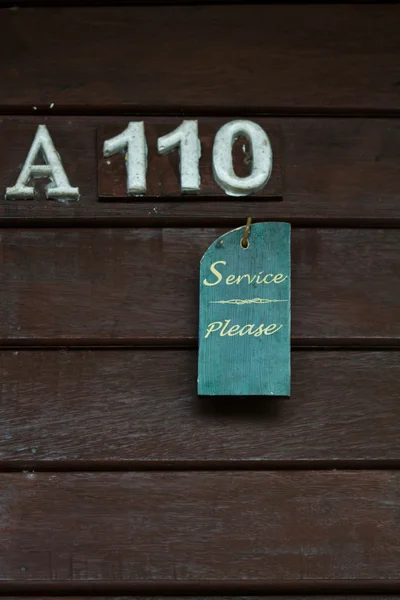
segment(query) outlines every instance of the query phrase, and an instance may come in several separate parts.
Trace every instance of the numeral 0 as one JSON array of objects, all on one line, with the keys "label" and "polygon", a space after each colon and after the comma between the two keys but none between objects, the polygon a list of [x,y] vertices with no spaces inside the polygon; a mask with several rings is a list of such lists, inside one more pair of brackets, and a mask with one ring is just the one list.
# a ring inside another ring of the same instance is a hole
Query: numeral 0
[{"label": "numeral 0", "polygon": [[[266,132],[256,123],[244,120],[237,120],[226,124],[216,133],[213,149],[213,167],[214,177],[219,186],[225,190],[227,194],[238,196],[248,195],[262,189],[270,177],[272,166],[272,149]],[[238,177],[234,171],[232,152],[233,143],[240,135],[245,137],[250,141],[252,161],[252,173],[246,177]]]},{"label": "numeral 0", "polygon": [[[223,125],[215,136],[212,159],[213,172],[216,183],[229,195],[242,196],[257,192],[265,186],[271,175],[273,158],[269,139],[265,131],[256,123],[246,120],[236,120]],[[146,193],[147,153],[147,146],[143,122],[131,122],[125,131],[104,143],[103,154],[108,157],[118,153],[123,153],[126,159],[127,179],[127,195],[141,195]],[[201,183],[199,165],[201,153],[201,143],[198,136],[198,124],[196,120],[185,120],[178,128],[158,139],[157,149],[161,155],[178,148],[180,156],[180,176],[182,193],[199,192]],[[249,140],[252,159],[252,173],[246,177],[238,177],[234,171],[232,152],[233,143],[242,135]]]}]

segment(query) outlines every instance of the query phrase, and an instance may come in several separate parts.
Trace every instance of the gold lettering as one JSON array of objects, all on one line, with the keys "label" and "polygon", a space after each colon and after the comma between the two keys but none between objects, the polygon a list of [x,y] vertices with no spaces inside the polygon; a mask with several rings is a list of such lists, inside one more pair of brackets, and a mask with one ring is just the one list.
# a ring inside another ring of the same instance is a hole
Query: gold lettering
[{"label": "gold lettering", "polygon": [[275,274],[268,273],[264,275],[264,271],[261,271],[257,274],[244,274],[240,275],[232,274],[228,275],[225,279],[221,273],[217,268],[217,265],[227,265],[226,261],[219,260],[211,264],[210,268],[210,272],[217,278],[211,282],[206,279],[202,280],[205,286],[216,286],[224,280],[227,285],[239,284],[246,281],[248,285],[255,283],[258,285],[263,284],[268,285],[272,283],[280,284],[288,279],[288,276],[281,273]]},{"label": "gold lettering", "polygon": [[254,335],[256,337],[260,337],[262,334],[264,330],[264,324],[262,324],[255,330]]},{"label": "gold lettering", "polygon": [[237,334],[241,328],[240,325],[233,325],[229,330],[227,334],[229,336],[233,336],[237,335]]},{"label": "gold lettering", "polygon": [[275,333],[280,330],[283,326],[282,324],[278,326],[275,324],[270,324],[265,328],[264,333],[266,335],[271,335]]},{"label": "gold lettering", "polygon": [[216,261],[211,265],[210,270],[217,278],[218,279],[214,282],[209,283],[206,279],[204,279],[203,284],[207,286],[214,286],[221,282],[222,278],[222,276],[220,272],[216,269],[216,265],[221,264],[226,265],[226,261]]},{"label": "gold lettering", "polygon": [[242,283],[241,282],[242,280],[246,278],[248,279],[248,284],[251,284],[256,279],[256,275],[253,276],[253,277],[249,274],[244,274],[237,277],[236,284]]},{"label": "gold lettering", "polygon": [[287,278],[288,277],[280,273],[280,274],[275,275],[273,281],[278,284],[286,280]]},{"label": "gold lettering", "polygon": [[210,323],[207,328],[205,338],[209,337],[211,333],[218,332],[220,337],[230,336],[231,337],[238,335],[242,337],[246,335],[257,337],[264,335],[272,335],[279,331],[283,326],[283,324],[278,325],[274,323],[267,325],[263,323],[257,326],[254,324],[247,324],[243,326],[236,324],[230,327],[231,320],[225,319],[227,320]]},{"label": "gold lettering", "polygon": [[[265,284],[269,284],[273,282],[273,279],[274,275],[272,274],[269,274],[265,275],[265,276],[262,281]],[[271,281],[266,280],[268,279],[266,278],[271,277]]]},{"label": "gold lettering", "polygon": [[231,320],[225,320],[225,323],[220,333],[221,338],[222,337],[226,335],[227,335],[226,330],[228,328],[230,321]]},{"label": "gold lettering", "polygon": [[263,280],[263,278],[260,279],[260,275],[264,274],[263,273],[263,271],[261,271],[257,276],[256,282],[257,284],[261,284]]},{"label": "gold lettering", "polygon": [[[239,333],[239,336],[250,335],[254,334],[253,333],[253,331],[254,325],[247,324],[242,327]],[[245,329],[248,328],[247,330]]]},{"label": "gold lettering", "polygon": [[217,331],[222,327],[223,323],[224,322],[213,322],[208,325],[207,330],[205,337],[206,338],[208,338],[211,333]]}]

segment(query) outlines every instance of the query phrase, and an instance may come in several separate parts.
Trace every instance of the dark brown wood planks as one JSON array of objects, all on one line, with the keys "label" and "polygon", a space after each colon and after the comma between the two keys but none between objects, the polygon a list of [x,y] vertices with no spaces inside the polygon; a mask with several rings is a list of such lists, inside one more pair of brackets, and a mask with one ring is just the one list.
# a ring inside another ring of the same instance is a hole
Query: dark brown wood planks
[{"label": "dark brown wood planks", "polygon": [[77,468],[208,468],[333,467],[399,466],[400,440],[398,433],[400,406],[398,401],[400,370],[399,352],[298,350],[292,353],[292,390],[290,398],[263,398],[250,400],[241,398],[199,398],[196,392],[197,352],[190,350],[138,349],[85,351],[44,350],[0,351],[2,414],[0,425],[0,468]]},{"label": "dark brown wood planks", "polygon": [[[235,596],[151,596],[155,600],[180,600],[206,600],[207,597],[210,600],[243,600],[243,596],[239,597]],[[370,594],[367,595],[341,594],[341,600],[398,600],[399,596],[396,594],[385,595],[381,594],[374,596]],[[91,600],[120,600],[130,600],[133,596],[95,596],[91,595]],[[307,595],[296,596],[285,594],[285,600],[315,600],[315,595],[305,596]],[[34,596],[30,594],[31,600],[60,600],[66,598],[63,596]],[[274,596],[268,593],[268,596],[250,596],[254,600],[281,600],[283,596]],[[336,595],[329,596],[325,594],[323,595],[319,594],[320,600],[338,600]],[[3,596],[4,600],[21,600],[24,596],[17,596]],[[135,600],[147,600],[148,596],[135,596]],[[75,600],[83,600],[84,596],[80,596],[74,595]]]},{"label": "dark brown wood planks", "polygon": [[398,516],[400,497],[400,473],[384,471],[347,472],[343,471],[288,472],[94,473],[10,473],[0,475],[2,520],[5,525],[1,538],[0,568],[1,578],[0,589],[8,583],[53,583],[66,590],[78,582],[90,584],[92,592],[106,583],[125,584],[133,593],[142,586],[154,591],[171,586],[226,586],[233,590],[251,590],[253,586],[284,585],[288,583],[346,586],[367,583],[384,585],[398,582],[400,555],[400,525]]},{"label": "dark brown wood planks", "polygon": [[0,31],[0,108],[6,111],[29,110],[33,107],[69,111],[125,111],[150,110],[183,112],[197,110],[257,110],[264,113],[273,110],[330,112],[399,111],[399,77],[398,68],[400,13],[399,6],[317,6],[308,6],[211,6],[130,7],[114,10],[110,7],[29,9],[22,11],[2,10]]},{"label": "dark brown wood planks", "polygon": [[[126,202],[100,200],[97,191],[97,158],[96,139],[98,130],[113,125],[122,131],[129,121],[129,117],[4,117],[0,118],[0,218],[2,223],[11,225],[21,223],[36,226],[41,223],[115,223],[157,226],[167,224],[190,225],[242,225],[247,215],[263,220],[287,220],[295,224],[350,225],[361,226],[376,225],[392,227],[400,223],[398,204],[398,190],[400,186],[400,119],[286,118],[272,118],[263,120],[268,128],[280,131],[282,147],[279,157],[283,179],[281,200],[265,200],[254,197],[232,199],[223,195],[223,200],[200,197],[173,199],[136,198]],[[4,200],[5,189],[15,184],[39,124],[47,125],[72,185],[80,187],[81,201],[67,204],[46,200],[42,194],[32,201]],[[142,117],[146,123],[157,124],[161,119],[152,117]],[[210,123],[214,119],[204,119],[199,122]],[[170,119],[177,125],[180,119]]]},{"label": "dark brown wood planks", "polygon": [[[241,590],[318,588],[379,590],[399,588],[398,472],[221,473],[18,473],[1,475],[0,589],[71,591],[80,583],[85,591],[138,590],[141,586],[160,593],[173,589]],[[395,7],[274,7],[123,9],[2,11],[0,25],[0,104],[7,113],[59,113],[182,112],[187,114],[330,113],[398,115],[399,8]],[[396,352],[299,350],[292,355],[298,388],[284,406],[259,403],[245,408],[202,403],[194,396],[195,351],[162,349],[163,368],[155,350],[47,352],[7,350],[0,356],[11,379],[5,380],[5,451],[18,455],[16,468],[60,460],[63,468],[91,467],[138,468],[133,452],[142,452],[143,466],[165,467],[178,456],[182,467],[228,464],[234,449],[237,462],[262,458],[258,466],[301,466],[302,457],[326,467],[330,449],[333,462],[381,466],[397,465]],[[4,231],[1,313],[4,317],[0,341],[6,344],[196,344],[197,267],[203,244],[213,238],[215,230],[107,230]],[[81,202],[73,207],[44,202],[40,197],[32,203],[1,203],[3,222],[10,225],[111,224],[207,226],[242,224],[247,213],[258,219],[288,219],[297,225],[398,226],[398,120],[286,119],[284,201],[239,200],[145,201],[130,204],[98,202],[96,187],[95,133],[107,119],[62,117],[46,120],[55,130],[69,175],[85,190]],[[294,314],[295,344],[397,344],[398,231],[309,229],[295,232],[294,261],[298,301]],[[32,132],[43,117],[12,120],[18,136],[0,143],[0,173],[11,186],[25,157]],[[6,453],[3,468],[13,468],[11,455]],[[182,246],[172,251],[173,233]],[[175,416],[175,437],[167,433]],[[125,57],[132,57],[128,77]],[[31,134],[21,130],[29,122]]]},{"label": "dark brown wood planks", "polygon": [[[206,249],[225,230],[207,229],[118,229],[3,229],[0,234],[2,260],[0,310],[3,316],[0,326],[0,341],[4,344],[130,345],[134,344],[193,345],[197,344],[197,321],[199,262]],[[292,230],[292,334],[294,344],[392,345],[399,341],[398,265],[400,230],[358,229],[309,229]]]}]

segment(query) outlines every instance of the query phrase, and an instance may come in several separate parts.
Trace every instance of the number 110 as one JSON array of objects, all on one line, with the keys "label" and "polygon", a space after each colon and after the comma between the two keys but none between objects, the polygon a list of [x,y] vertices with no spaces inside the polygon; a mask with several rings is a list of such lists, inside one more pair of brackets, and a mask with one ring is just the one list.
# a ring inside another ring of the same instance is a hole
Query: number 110
[{"label": "number 110", "polygon": [[[256,123],[246,120],[235,120],[223,125],[216,134],[213,145],[212,164],[215,182],[228,194],[234,196],[244,196],[261,190],[269,180],[272,169],[272,148],[266,132]],[[103,153],[106,158],[121,152],[125,155],[127,175],[127,192],[130,196],[146,194],[147,156],[148,152],[144,124],[142,120],[141,122],[130,122],[127,128],[119,135],[104,142]],[[166,154],[178,148],[180,159],[180,180],[182,193],[195,193],[200,191],[201,181],[199,165],[201,154],[201,144],[198,134],[198,120],[184,120],[176,129],[158,139],[157,146],[159,154]],[[242,135],[249,140],[252,160],[251,173],[245,177],[240,177],[235,174],[232,153],[233,144]]]}]

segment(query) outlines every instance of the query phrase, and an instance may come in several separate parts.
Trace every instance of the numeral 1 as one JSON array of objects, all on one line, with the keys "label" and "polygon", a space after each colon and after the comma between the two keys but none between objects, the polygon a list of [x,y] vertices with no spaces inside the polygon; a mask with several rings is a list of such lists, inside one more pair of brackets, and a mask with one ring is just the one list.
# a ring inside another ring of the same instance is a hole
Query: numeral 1
[{"label": "numeral 1", "polygon": [[182,192],[196,192],[200,190],[200,180],[199,161],[201,154],[201,145],[198,136],[198,123],[194,120],[185,120],[178,128],[158,139],[158,153],[165,154],[179,147],[180,159],[180,170],[181,188]]},{"label": "numeral 1", "polygon": [[130,122],[127,128],[119,135],[109,140],[105,141],[103,148],[103,153],[106,158],[118,153],[123,153],[125,156],[127,175],[127,191],[128,195],[138,195],[146,193],[147,151],[147,146],[143,122]]}]

